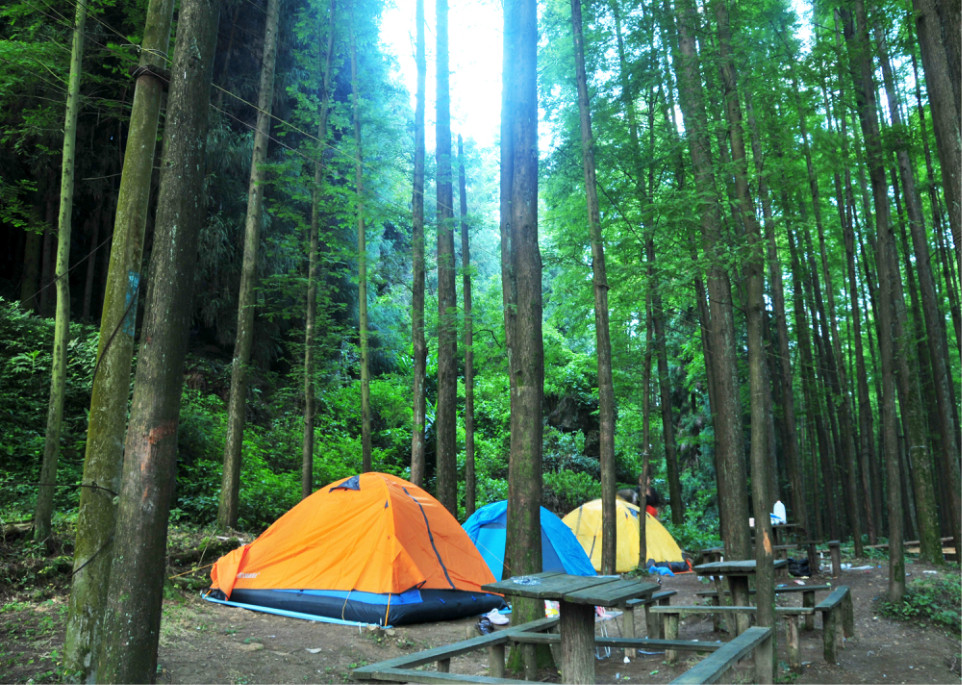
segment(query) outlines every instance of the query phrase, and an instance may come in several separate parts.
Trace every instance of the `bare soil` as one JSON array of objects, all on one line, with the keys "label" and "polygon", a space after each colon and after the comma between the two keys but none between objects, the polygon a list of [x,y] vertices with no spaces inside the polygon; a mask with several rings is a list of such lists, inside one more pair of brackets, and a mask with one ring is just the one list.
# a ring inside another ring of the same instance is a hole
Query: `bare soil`
[{"label": "bare soil", "polygon": [[[208,603],[193,593],[165,600],[157,679],[159,683],[349,683],[355,667],[476,636],[476,618],[377,630],[299,620]],[[889,620],[877,614],[876,600],[887,591],[887,570],[883,562],[853,561],[852,566],[871,564],[871,570],[843,572],[839,579],[820,575],[803,581],[807,584],[848,584],[853,595],[857,633],[839,653],[839,664],[827,664],[823,661],[820,622],[813,633],[802,632],[803,671],[797,674],[787,672],[783,632],[779,630],[780,682],[815,683],[962,683],[959,673],[960,637],[930,625]],[[51,682],[55,677],[57,654],[62,647],[65,592],[37,603],[6,604],[0,616],[0,682]],[[698,656],[684,656],[676,665],[666,665],[663,654],[637,655],[626,663],[623,651],[615,651],[595,663],[599,682],[666,683],[698,661]],[[662,587],[679,591],[671,601],[676,604],[697,603],[695,592],[708,586],[693,574],[662,578]],[[726,633],[714,632],[709,618],[685,619],[680,632],[683,638],[710,641],[729,639]],[[451,672],[474,675],[487,674],[486,653],[477,652],[452,659]],[[939,569],[908,563],[909,580],[932,573],[959,575],[958,566]],[[729,676],[735,682],[751,681],[750,659]],[[621,635],[620,617],[602,624],[611,636]],[[541,676],[543,681],[560,682],[557,671],[547,670]],[[644,631],[643,611],[636,609],[638,630]]]}]

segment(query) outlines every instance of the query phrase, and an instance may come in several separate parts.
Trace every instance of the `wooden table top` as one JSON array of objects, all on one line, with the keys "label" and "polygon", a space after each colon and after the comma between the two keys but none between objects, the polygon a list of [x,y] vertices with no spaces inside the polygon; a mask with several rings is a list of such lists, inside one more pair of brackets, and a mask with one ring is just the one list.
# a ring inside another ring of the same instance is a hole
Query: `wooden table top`
[{"label": "wooden table top", "polygon": [[[701,575],[746,575],[755,573],[757,568],[757,562],[754,560],[736,560],[734,561],[723,561],[707,563],[694,566],[694,570]],[[773,562],[774,568],[778,568],[787,565],[787,560],[780,559]]]},{"label": "wooden table top", "polygon": [[514,596],[568,601],[574,603],[592,604],[602,606],[613,606],[629,599],[652,593],[658,588],[657,584],[644,581],[622,579],[617,576],[581,576],[549,572],[518,576],[481,586],[483,590]]}]

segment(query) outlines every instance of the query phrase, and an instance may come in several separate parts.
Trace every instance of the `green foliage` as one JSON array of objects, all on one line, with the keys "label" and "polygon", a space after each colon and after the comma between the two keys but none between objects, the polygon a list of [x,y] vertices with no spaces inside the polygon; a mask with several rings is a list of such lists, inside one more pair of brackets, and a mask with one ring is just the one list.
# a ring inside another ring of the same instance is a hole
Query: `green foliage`
[{"label": "green foliage", "polygon": [[[52,357],[54,321],[25,312],[17,302],[7,302],[0,298],[0,389],[0,482],[0,509],[5,516],[17,519],[29,516],[36,496],[36,486],[43,452]],[[80,481],[82,465],[91,379],[96,357],[97,333],[93,327],[72,323],[68,347],[66,392],[61,442],[62,454],[58,466],[58,484],[65,486],[56,489],[55,504],[59,512],[77,506],[79,490],[68,485]]]},{"label": "green foliage", "polygon": [[947,628],[957,636],[962,630],[962,578],[957,574],[939,574],[914,580],[907,584],[902,603],[898,604],[883,600],[879,602],[879,610],[882,615],[899,620],[917,622],[926,622]]},{"label": "green foliage", "polygon": [[585,473],[581,473],[565,469],[555,472],[545,472],[544,477],[544,488],[543,505],[558,515],[563,516],[584,502],[599,498],[601,494],[601,485],[597,479]]}]

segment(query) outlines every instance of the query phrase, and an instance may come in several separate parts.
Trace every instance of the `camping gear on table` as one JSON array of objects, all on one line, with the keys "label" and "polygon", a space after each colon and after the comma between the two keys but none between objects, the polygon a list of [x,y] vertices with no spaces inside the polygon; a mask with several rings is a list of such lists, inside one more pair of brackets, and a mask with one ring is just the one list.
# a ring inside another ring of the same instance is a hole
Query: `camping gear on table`
[{"label": "camping gear on table", "polygon": [[[541,506],[540,511],[542,553],[542,571],[555,571],[576,575],[594,576],[596,572],[584,549],[570,529],[555,514]],[[507,501],[503,500],[486,505],[479,509],[464,522],[463,527],[469,537],[476,546],[497,581],[502,580],[505,551],[507,508]]]},{"label": "camping gear on table", "polygon": [[212,586],[205,599],[256,610],[311,619],[369,623],[386,626],[480,615],[505,605],[502,596],[482,591],[480,586],[495,580],[472,542],[453,516],[431,495],[409,482],[389,474],[370,472],[346,478],[325,486],[289,510],[254,541],[219,558],[211,572]]},{"label": "camping gear on table", "polygon": [[[602,553],[602,502],[600,498],[588,502],[568,513],[562,520],[571,529],[591,560],[593,567],[600,572]],[[615,571],[621,573],[633,570],[639,565],[639,507],[623,500],[616,499],[616,526],[617,546]],[[682,551],[666,528],[654,516],[645,513],[648,566],[666,567],[675,573],[691,571],[690,562],[683,557]]]}]

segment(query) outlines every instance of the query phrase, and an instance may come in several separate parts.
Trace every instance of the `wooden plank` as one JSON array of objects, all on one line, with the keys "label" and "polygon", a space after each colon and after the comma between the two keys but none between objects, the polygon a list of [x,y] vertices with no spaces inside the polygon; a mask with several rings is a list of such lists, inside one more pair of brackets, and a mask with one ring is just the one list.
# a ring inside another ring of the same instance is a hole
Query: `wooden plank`
[{"label": "wooden plank", "polygon": [[[612,637],[596,636],[594,642],[595,646],[605,646],[619,649],[624,648],[629,649],[652,648],[666,649],[671,648],[680,650],[697,651],[714,651],[720,648],[724,643],[718,642],[708,642],[693,640],[674,640],[647,638]],[[511,638],[512,642],[540,644],[560,644],[560,635],[556,633],[520,633]]]},{"label": "wooden plank", "polygon": [[363,680],[379,680],[403,683],[440,683],[444,684],[453,683],[488,683],[500,685],[531,685],[531,681],[501,678],[479,675],[471,676],[464,674],[439,672],[435,671],[424,671],[411,668],[390,668],[364,672],[359,676],[355,672],[355,678]]},{"label": "wooden plank", "polygon": [[660,587],[655,583],[646,581],[626,580],[616,580],[616,581],[573,591],[565,593],[563,597],[564,601],[595,606],[612,606],[619,605],[630,599],[652,594]]},{"label": "wooden plank", "polygon": [[[803,592],[822,591],[833,589],[831,585],[826,584],[824,585],[801,586],[793,585],[779,586],[774,588],[775,594]],[[711,597],[718,597],[717,590],[705,590],[696,592],[696,596]],[[752,589],[749,594],[755,594],[756,590]],[[724,592],[726,596],[730,593]]]},{"label": "wooden plank", "polygon": [[671,683],[681,685],[708,683],[714,683],[720,681],[735,663],[752,652],[766,640],[771,640],[772,628],[752,627],[731,641],[724,644],[721,648],[675,679]]},{"label": "wooden plank", "polygon": [[364,674],[369,671],[397,668],[411,668],[443,659],[450,658],[496,644],[507,642],[512,634],[522,632],[533,632],[554,627],[558,622],[558,618],[545,618],[515,626],[510,626],[487,635],[483,635],[447,645],[432,648],[411,654],[404,655],[355,669],[355,673]]},{"label": "wooden plank", "polygon": [[546,572],[532,575],[516,576],[493,583],[482,585],[483,590],[511,596],[518,596],[545,599],[558,599],[569,593],[591,587],[619,581],[619,576],[580,576]]}]

